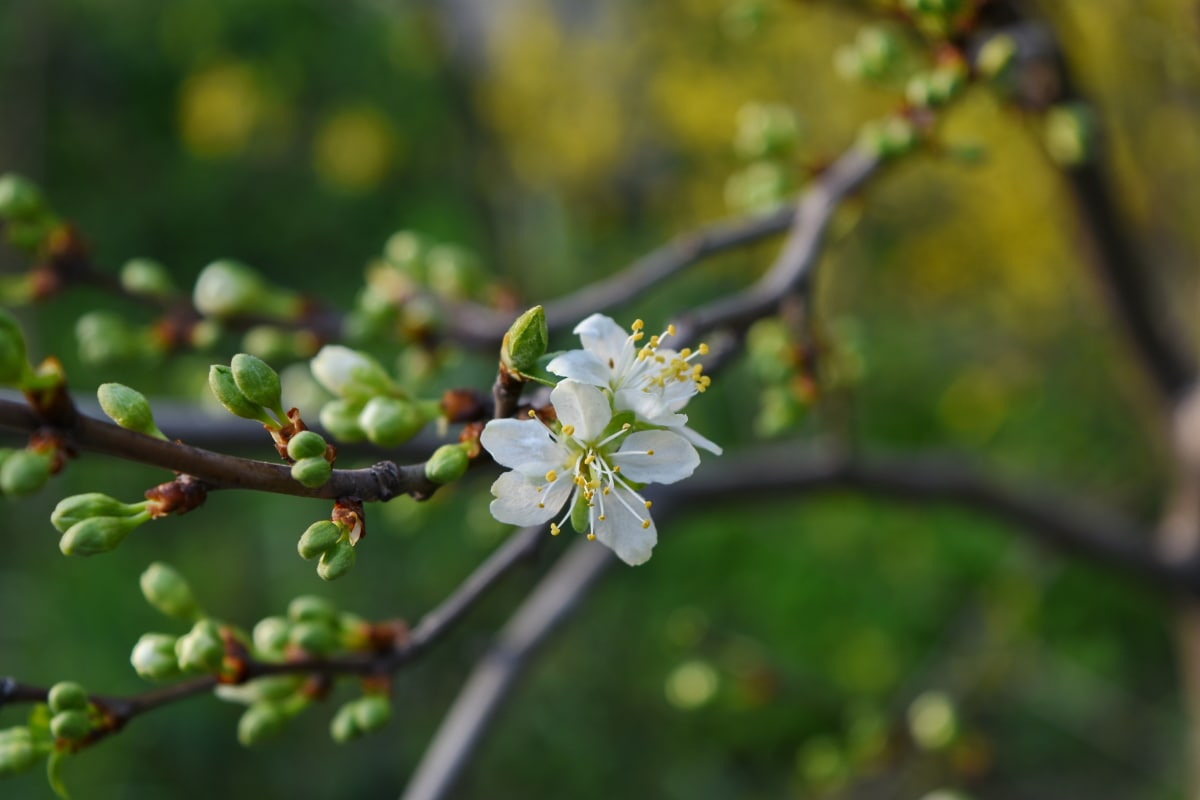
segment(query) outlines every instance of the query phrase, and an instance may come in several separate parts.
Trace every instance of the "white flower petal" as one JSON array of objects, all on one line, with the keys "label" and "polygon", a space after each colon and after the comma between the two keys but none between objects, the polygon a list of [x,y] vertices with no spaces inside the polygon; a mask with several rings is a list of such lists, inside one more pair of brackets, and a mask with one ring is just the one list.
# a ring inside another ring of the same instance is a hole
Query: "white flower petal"
[{"label": "white flower petal", "polygon": [[557,356],[546,365],[546,370],[553,374],[587,383],[596,386],[608,387],[613,376],[612,369],[595,354],[586,350],[571,350]]},{"label": "white flower petal", "polygon": [[[656,529],[642,501],[632,492],[617,486],[605,501],[605,520],[596,520],[594,532],[598,541],[609,547],[627,564],[638,565],[648,560],[657,541]],[[649,527],[643,527],[645,520],[650,522]]]},{"label": "white flower petal", "polygon": [[589,441],[595,439],[613,417],[609,401],[601,391],[593,386],[569,379],[561,381],[552,391],[550,398],[560,421],[564,426],[572,426],[575,430],[574,437],[581,441]]},{"label": "white flower petal", "polygon": [[[541,524],[550,520],[561,508],[561,500],[556,507],[547,501],[554,488],[539,493],[537,486],[518,472],[504,472],[493,484],[490,490],[496,499],[491,502],[489,509],[494,518],[503,523],[526,526]],[[560,478],[559,483],[565,482]]]},{"label": "white flower petal", "polygon": [[723,448],[687,426],[673,427],[673,430],[685,438],[695,446],[717,455],[723,454]]},{"label": "white flower petal", "polygon": [[367,355],[340,345],[325,345],[310,362],[311,372],[318,382],[333,394],[344,397],[350,394],[369,394],[372,389],[386,389],[388,378],[382,367]]},{"label": "white flower petal", "polygon": [[622,352],[627,345],[630,333],[619,326],[610,318],[601,314],[593,314],[578,324],[573,332],[579,336],[586,350],[594,354],[603,363],[607,364],[610,360],[614,365],[620,363]]},{"label": "white flower petal", "polygon": [[639,483],[672,483],[690,476],[698,465],[700,460],[695,448],[683,437],[671,431],[641,431],[628,435],[618,452],[609,457],[612,463],[621,466],[621,476]]},{"label": "white flower petal", "polygon": [[552,468],[559,468],[565,460],[566,455],[562,448],[552,440],[550,433],[544,425],[535,420],[500,419],[489,421],[480,436],[480,443],[499,465],[513,469],[518,469],[527,474],[541,474]]}]

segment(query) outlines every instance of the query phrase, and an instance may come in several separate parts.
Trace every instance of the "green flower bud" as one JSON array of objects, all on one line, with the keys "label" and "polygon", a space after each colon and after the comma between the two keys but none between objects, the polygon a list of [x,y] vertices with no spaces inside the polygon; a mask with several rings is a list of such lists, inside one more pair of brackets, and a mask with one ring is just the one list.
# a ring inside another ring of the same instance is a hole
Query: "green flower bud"
[{"label": "green flower bud", "polygon": [[519,316],[512,324],[502,339],[501,361],[508,370],[519,375],[527,374],[536,368],[538,359],[545,353],[548,343],[548,332],[544,309],[539,305],[528,310]]},{"label": "green flower bud", "polygon": [[142,341],[134,330],[116,313],[102,310],[85,313],[76,321],[75,334],[78,345],[80,359],[89,365],[100,366],[137,359],[145,353]]},{"label": "green flower bud", "polygon": [[378,396],[368,401],[358,418],[358,423],[365,432],[369,440],[378,445],[388,447],[397,446],[409,440],[428,422],[419,405],[413,402],[392,397]]},{"label": "green flower bud", "polygon": [[55,713],[66,711],[82,711],[87,709],[89,704],[88,694],[80,684],[68,681],[55,683],[49,690],[47,701],[51,711]]},{"label": "green flower bud", "polygon": [[783,154],[793,148],[798,140],[799,126],[795,113],[788,107],[776,104],[748,103],[739,109],[736,117],[737,128],[733,143],[735,151],[744,158],[755,159]]},{"label": "green flower bud", "polygon": [[953,701],[949,695],[944,692],[933,690],[921,694],[910,704],[907,714],[910,734],[919,748],[926,750],[941,750],[952,744],[959,731],[958,715]]},{"label": "green flower bud", "polygon": [[249,400],[238,388],[231,369],[223,365],[211,365],[209,375],[209,386],[217,400],[231,413],[237,416],[258,421],[272,427],[278,427],[278,423],[270,418],[260,405]]},{"label": "green flower bud", "polygon": [[1043,136],[1044,144],[1051,159],[1061,167],[1075,167],[1087,162],[1094,155],[1097,130],[1094,114],[1089,107],[1081,103],[1054,106],[1045,114]]},{"label": "green flower bud", "polygon": [[244,333],[241,347],[247,352],[263,359],[285,360],[293,359],[299,355],[299,340],[293,332],[269,325],[260,325],[251,328]]},{"label": "green flower bud", "polygon": [[906,97],[909,103],[914,106],[924,108],[933,106],[936,102],[934,89],[928,73],[917,73],[910,78],[906,86]]},{"label": "green flower bud", "polygon": [[104,383],[97,388],[97,396],[103,412],[120,427],[165,440],[168,439],[156,425],[151,408],[145,396],[130,387],[117,383]]},{"label": "green flower bud", "polygon": [[364,353],[339,345],[325,345],[310,362],[310,368],[317,381],[333,394],[344,399],[364,400],[374,396],[391,392],[394,386],[386,371],[378,362]]},{"label": "green flower bud", "polygon": [[0,731],[0,777],[12,776],[28,770],[34,766],[39,759],[39,754],[34,742],[31,731],[28,727],[15,727]]},{"label": "green flower bud", "polygon": [[193,304],[204,315],[218,318],[250,313],[259,312],[270,294],[270,288],[257,272],[240,262],[226,259],[213,262],[204,268],[197,278],[193,293]]},{"label": "green flower bud", "polygon": [[842,45],[837,48],[834,54],[834,67],[839,76],[848,81],[857,81],[866,77],[867,70],[865,60],[857,48],[852,45]]},{"label": "green flower bud", "polygon": [[252,705],[258,703],[284,700],[295,694],[296,690],[304,683],[304,677],[299,675],[276,675],[257,679],[247,683],[238,685],[221,684],[215,688],[216,695],[224,701]]},{"label": "green flower bud", "polygon": [[421,235],[411,231],[400,231],[393,234],[384,245],[384,256],[388,263],[400,272],[420,281],[424,282],[424,261],[429,246],[427,241]]},{"label": "green flower bud", "polygon": [[294,623],[317,621],[333,624],[337,618],[338,612],[336,606],[330,601],[322,597],[311,595],[303,595],[295,598],[289,603],[287,614],[289,620]]},{"label": "green flower bud", "polygon": [[119,279],[122,287],[131,294],[147,297],[158,298],[169,297],[177,291],[166,268],[160,263],[154,260],[145,258],[135,258],[126,262],[119,272]]},{"label": "green flower bud", "polygon": [[145,510],[145,503],[127,504],[100,493],[87,493],[66,497],[57,504],[51,515],[51,523],[59,531],[64,533],[77,523],[95,517],[124,517],[137,515]]},{"label": "green flower bud", "polygon": [[190,586],[180,573],[173,568],[161,562],[154,562],[140,575],[140,587],[147,602],[155,608],[170,617],[185,620],[194,620],[202,613]]},{"label": "green flower bud", "polygon": [[277,657],[282,657],[290,638],[291,624],[286,618],[279,616],[271,616],[261,620],[253,627],[252,638],[255,647],[261,654]]},{"label": "green flower bud", "polygon": [[287,450],[289,457],[298,460],[306,458],[323,457],[326,451],[327,445],[323,437],[314,431],[306,430],[296,434],[288,441]]},{"label": "green flower bud", "polygon": [[238,388],[244,396],[252,402],[275,411],[282,419],[285,415],[282,406],[280,378],[277,373],[264,361],[256,356],[241,353],[234,356],[231,362],[231,373]]},{"label": "green flower bud", "polygon": [[359,728],[364,732],[371,732],[381,729],[390,721],[392,710],[390,699],[384,695],[373,694],[362,697],[354,705],[354,716]]},{"label": "green flower bud", "polygon": [[332,472],[332,465],[322,457],[315,457],[311,458],[305,458],[295,462],[291,468],[291,475],[296,481],[309,488],[318,488],[328,480]]},{"label": "green flower bud", "polygon": [[321,556],[317,569],[318,574],[323,580],[332,581],[347,573],[354,565],[357,555],[355,548],[348,539],[341,539],[333,547],[325,551]]},{"label": "green flower bud", "polygon": [[225,648],[215,623],[208,619],[198,621],[189,632],[177,640],[175,651],[180,669],[186,671],[217,672],[224,661]]},{"label": "green flower bud", "polygon": [[999,34],[991,37],[980,49],[975,62],[979,74],[988,79],[996,79],[1002,76],[1013,63],[1017,54],[1017,45],[1013,38],[1006,34]]},{"label": "green flower bud", "polygon": [[366,433],[359,424],[358,419],[364,404],[360,401],[337,400],[324,404],[318,416],[322,425],[336,440],[349,443],[362,441],[366,438]]},{"label": "green flower bud", "polygon": [[0,467],[0,489],[5,495],[20,496],[32,494],[44,486],[50,476],[52,463],[52,454],[25,449],[20,449],[9,456]]},{"label": "green flower bud", "polygon": [[35,184],[21,176],[11,173],[0,174],[0,218],[5,220],[22,221],[34,220],[46,214],[48,210],[42,193]]},{"label": "green flower bud", "polygon": [[956,65],[940,68],[934,71],[930,77],[931,88],[938,104],[942,104],[948,102],[958,95],[965,85],[965,76],[960,65]]},{"label": "green flower bud", "polygon": [[436,245],[429,250],[426,260],[426,283],[435,294],[452,299],[461,299],[469,295],[472,285],[478,285],[480,269],[478,262],[474,255],[465,249],[454,245]]},{"label": "green flower bud", "polygon": [[343,705],[335,715],[330,724],[330,734],[334,741],[340,744],[346,743],[364,734],[358,724],[355,712],[355,700]]},{"label": "green flower bud", "polygon": [[725,202],[732,209],[748,212],[763,212],[778,206],[783,200],[789,189],[788,175],[780,165],[769,161],[759,161],[749,165],[744,169],[729,176],[724,189]]},{"label": "green flower bud", "polygon": [[159,633],[148,633],[142,635],[133,648],[130,659],[132,665],[139,676],[152,680],[165,680],[177,677],[181,673],[176,654],[177,637]]},{"label": "green flower bud", "polygon": [[87,714],[82,711],[74,710],[57,713],[50,720],[50,731],[56,738],[72,740],[81,739],[91,731],[92,726]]},{"label": "green flower bud", "polygon": [[283,709],[276,703],[256,703],[248,708],[239,719],[237,736],[240,743],[246,746],[251,746],[267,740],[281,732],[285,726],[289,718]]},{"label": "green flower bud", "polygon": [[27,356],[25,340],[21,328],[9,312],[0,308],[0,385],[17,386],[30,371]]},{"label": "green flower bud", "polygon": [[302,534],[297,547],[299,555],[306,561],[320,556],[335,545],[342,538],[344,531],[341,526],[329,520],[322,520],[313,524]]},{"label": "green flower bud", "polygon": [[319,656],[327,654],[337,649],[339,640],[335,630],[328,621],[306,621],[297,623],[291,628],[290,639],[291,644],[310,654]]},{"label": "green flower bud", "polygon": [[128,534],[149,519],[148,511],[131,517],[91,517],[80,521],[71,526],[60,539],[59,548],[66,555],[88,556],[108,552],[116,548]]},{"label": "green flower bud", "polygon": [[442,484],[449,483],[461,477],[466,471],[470,462],[466,449],[463,444],[447,444],[436,449],[425,464],[425,474],[427,478],[435,483]]}]

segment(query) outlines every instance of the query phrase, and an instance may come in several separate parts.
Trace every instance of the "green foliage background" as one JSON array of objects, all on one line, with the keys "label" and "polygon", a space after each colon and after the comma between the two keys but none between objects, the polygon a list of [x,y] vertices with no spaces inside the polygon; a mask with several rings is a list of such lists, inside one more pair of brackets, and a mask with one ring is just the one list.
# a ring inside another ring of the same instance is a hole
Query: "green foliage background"
[{"label": "green foliage background", "polygon": [[[895,106],[898,90],[849,85],[832,70],[832,53],[863,21],[858,3],[762,3],[766,20],[754,36],[730,36],[727,2],[700,0],[662,4],[286,2],[279,0],[12,0],[0,8],[0,166],[34,176],[112,270],[132,255],[162,259],[185,286],[206,262],[229,255],[345,308],[361,286],[361,268],[394,229],[411,228],[468,246],[525,301],[543,300],[604,275],[676,233],[724,215],[723,183],[740,164],[730,148],[738,108],[751,101],[782,102],[799,112],[806,138],[794,172],[837,155],[864,121]],[[884,775],[895,798],[953,785],[983,797],[1181,798],[1183,724],[1164,602],[1125,580],[1045,553],[970,514],[834,497],[731,506],[715,514],[673,520],[649,565],[614,571],[528,674],[466,778],[461,797],[833,797],[848,782]],[[1037,147],[1038,123],[978,90],[947,115],[942,140],[983,145],[986,161],[971,167],[928,153],[905,160],[845,211],[823,264],[822,312],[855,332],[866,373],[859,384],[830,392],[801,426],[807,440],[836,433],[871,451],[960,449],[1001,475],[1075,492],[1152,520],[1163,479],[1143,391],[1084,268],[1065,192]],[[293,553],[296,536],[326,510],[323,503],[220,492],[197,514],[144,528],[117,552],[94,561],[61,558],[47,516],[58,498],[89,489],[131,498],[166,478],[161,471],[87,456],[30,501],[3,501],[0,613],[0,672],[42,682],[71,678],[106,694],[143,690],[127,659],[139,633],[170,628],[141,601],[135,577],[153,559],[181,567],[215,615],[249,625],[303,592],[318,592],[363,615],[416,617],[440,600],[506,533],[487,516],[484,476],[417,508],[406,499],[370,511],[371,532],[352,577],[325,587]],[[247,752],[233,738],[239,708],[202,698],[138,720],[118,737],[68,763],[67,781],[80,798],[393,796],[403,784],[474,659],[543,566],[514,576],[445,644],[396,678],[396,720],[384,734],[336,748],[325,733],[335,702],[304,715],[276,742]],[[1179,0],[1045,3],[1105,124],[1124,211],[1161,280],[1169,311],[1186,325],[1194,302],[1200,69],[1193,4]],[[101,304],[146,322],[145,311],[81,290],[26,315],[38,353],[62,355],[76,391],[118,379],[154,394],[203,385],[206,364],[237,351],[232,339],[215,354],[104,371],[79,362],[70,327],[79,311]],[[747,282],[773,255],[766,245],[708,262],[617,314],[656,321]],[[694,425],[733,450],[751,440],[757,386],[736,368],[695,406]],[[948,755],[913,754],[900,735],[908,702],[930,688],[956,698],[966,734]],[[700,662],[717,677],[714,693],[696,709],[670,702],[666,687],[680,665]],[[49,796],[38,775],[5,783],[5,797]],[[21,711],[4,709],[0,724],[17,724]]]}]

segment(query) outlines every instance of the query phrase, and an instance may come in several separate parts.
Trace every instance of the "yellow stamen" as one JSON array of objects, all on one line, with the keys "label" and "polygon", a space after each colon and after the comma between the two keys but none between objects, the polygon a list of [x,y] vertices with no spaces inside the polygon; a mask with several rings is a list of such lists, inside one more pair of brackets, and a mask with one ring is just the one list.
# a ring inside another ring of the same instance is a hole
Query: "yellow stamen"
[{"label": "yellow stamen", "polygon": [[644,327],[644,321],[639,318],[632,323],[631,328],[634,332],[641,331]]},{"label": "yellow stamen", "polygon": [[596,538],[595,534],[591,532],[590,531],[587,535],[587,539],[590,541],[594,541]]},{"label": "yellow stamen", "polygon": [[647,519],[642,522],[642,526],[640,526],[644,529],[648,529],[649,528],[651,524],[650,520]]},{"label": "yellow stamen", "polygon": [[669,324],[667,328],[667,333],[673,337],[676,333],[676,329],[673,324]]},{"label": "yellow stamen", "polygon": [[655,455],[655,451],[651,449],[646,451],[646,455],[651,456]]},{"label": "yellow stamen", "polygon": [[700,343],[698,346],[698,351],[700,355],[709,355],[709,346],[705,343]]},{"label": "yellow stamen", "polygon": [[569,437],[574,435],[575,430],[574,426],[570,425],[564,425],[562,428],[562,434]]},{"label": "yellow stamen", "polygon": [[601,514],[596,518],[600,521],[604,521],[606,519],[606,515]]},{"label": "yellow stamen", "polygon": [[645,501],[644,502],[645,508],[649,509],[652,505],[652,501],[647,500]]},{"label": "yellow stamen", "polygon": [[561,532],[561,528],[555,523],[551,523],[550,527],[550,531],[553,536],[558,536]]},{"label": "yellow stamen", "polygon": [[529,418],[536,418],[536,413],[533,409],[529,409],[528,414]]},{"label": "yellow stamen", "polygon": [[545,475],[545,480],[552,483],[557,480],[558,474],[553,470],[549,470]]}]

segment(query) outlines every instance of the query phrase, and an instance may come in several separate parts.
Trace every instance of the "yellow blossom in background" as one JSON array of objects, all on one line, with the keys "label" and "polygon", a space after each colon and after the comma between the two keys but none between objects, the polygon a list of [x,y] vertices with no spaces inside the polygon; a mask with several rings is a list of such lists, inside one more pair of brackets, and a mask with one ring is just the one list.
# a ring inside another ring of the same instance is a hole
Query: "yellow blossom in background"
[{"label": "yellow blossom in background", "polygon": [[399,143],[393,129],[383,115],[371,108],[353,108],[338,111],[325,119],[318,129],[313,145],[313,163],[319,177],[329,185],[346,191],[357,192],[368,190],[378,185],[398,157]]}]

